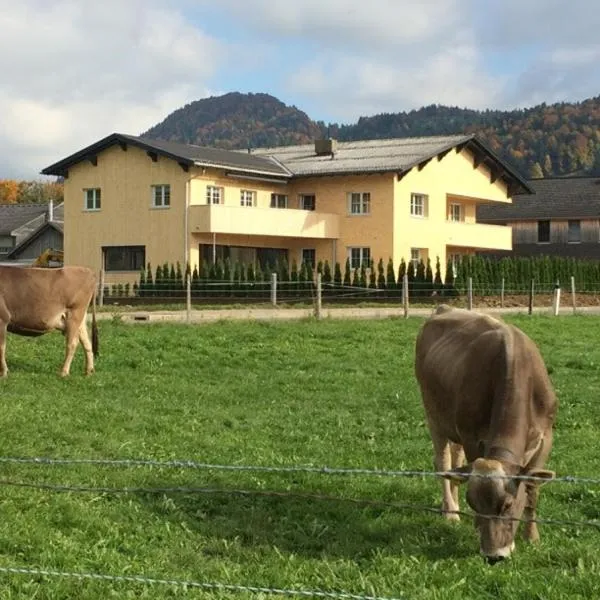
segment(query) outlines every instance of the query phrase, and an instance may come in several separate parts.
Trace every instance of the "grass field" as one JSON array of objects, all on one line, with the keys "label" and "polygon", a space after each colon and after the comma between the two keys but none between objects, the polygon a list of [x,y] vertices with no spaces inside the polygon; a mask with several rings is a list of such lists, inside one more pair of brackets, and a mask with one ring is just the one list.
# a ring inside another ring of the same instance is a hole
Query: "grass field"
[{"label": "grass field", "polygon": [[[478,555],[478,538],[470,520],[450,525],[437,514],[349,502],[348,498],[439,507],[441,486],[432,478],[401,478],[342,475],[206,471],[149,467],[131,468],[0,464],[0,480],[105,487],[209,487],[223,490],[223,494],[63,492],[2,486],[0,533],[0,567],[13,566],[295,589],[317,589],[413,599],[472,599],[597,598],[600,587],[600,528],[540,525],[541,544],[531,547],[518,539],[515,557],[491,568]],[[2,404],[0,456],[36,456],[81,458],[184,459],[210,463],[258,465],[305,465],[383,469],[432,469],[432,452],[413,372],[413,344],[421,320],[305,321],[294,323],[219,323],[196,326],[100,323],[101,354],[95,375],[85,379],[80,349],[68,380],[58,378],[64,340],[57,333],[35,339],[8,337],[9,378],[0,382]],[[600,321],[592,317],[511,317],[540,344],[560,400],[554,449],[549,466],[560,474],[600,477],[600,344]],[[0,574],[0,598],[204,598],[209,592],[159,585]],[[539,518],[599,520],[600,484],[551,483],[542,489]],[[234,489],[286,492],[288,496],[235,495]],[[254,594],[218,591],[213,597],[257,598]],[[335,496],[337,500],[308,498],[307,493]]]}]

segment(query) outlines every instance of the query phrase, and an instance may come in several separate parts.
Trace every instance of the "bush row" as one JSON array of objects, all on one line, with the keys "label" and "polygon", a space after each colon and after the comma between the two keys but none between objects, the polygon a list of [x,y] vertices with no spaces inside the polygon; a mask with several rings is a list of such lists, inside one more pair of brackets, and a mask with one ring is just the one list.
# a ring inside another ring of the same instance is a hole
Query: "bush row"
[{"label": "bush row", "polygon": [[263,268],[259,265],[231,263],[228,259],[211,264],[205,263],[191,270],[189,264],[184,271],[180,263],[159,265],[153,270],[150,263],[140,272],[139,281],[132,284],[115,284],[104,289],[104,296],[125,296],[154,297],[185,297],[185,282],[188,275],[191,279],[192,297],[228,297],[269,296],[272,272],[277,274],[279,297],[307,295],[314,292],[315,271],[321,274],[324,296],[339,295],[341,288],[356,288],[378,290],[378,296],[399,297],[404,276],[408,279],[410,297],[423,297],[435,295],[454,296],[466,294],[468,278],[472,278],[474,293],[481,295],[498,295],[502,280],[507,293],[527,293],[534,279],[537,289],[550,290],[557,282],[563,286],[569,285],[571,276],[575,277],[578,291],[590,291],[600,288],[600,261],[557,257],[507,257],[499,259],[483,256],[466,256],[454,264],[447,262],[444,279],[439,259],[433,265],[430,259],[407,263],[402,259],[397,269],[390,258],[385,265],[383,260],[353,269],[347,259],[343,272],[339,262],[332,267],[328,261],[320,261],[314,271],[311,264],[281,261],[271,267]]}]

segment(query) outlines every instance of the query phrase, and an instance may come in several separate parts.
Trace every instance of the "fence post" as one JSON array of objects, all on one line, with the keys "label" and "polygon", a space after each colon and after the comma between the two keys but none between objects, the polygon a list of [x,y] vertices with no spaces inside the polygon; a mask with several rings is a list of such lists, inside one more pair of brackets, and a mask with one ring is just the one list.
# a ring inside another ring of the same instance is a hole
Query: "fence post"
[{"label": "fence post", "polygon": [[99,274],[99,285],[100,287],[98,297],[98,306],[103,306],[104,302],[104,290],[105,276],[104,269],[100,269]]},{"label": "fence post", "polygon": [[553,312],[554,316],[558,316],[559,312],[560,304],[560,295],[561,291],[559,282],[557,281],[554,288],[553,301]]},{"label": "fence post", "polygon": [[277,275],[276,273],[272,273],[271,278],[271,303],[273,307],[277,307]]},{"label": "fence post", "polygon": [[316,289],[315,310],[315,318],[320,319],[322,315],[322,273],[317,273]]},{"label": "fence post", "polygon": [[501,290],[500,307],[503,308],[504,308],[504,304],[505,286],[505,279],[506,278],[502,277],[501,282]]},{"label": "fence post", "polygon": [[571,276],[571,290],[572,304],[573,312],[575,315],[576,311],[576,295],[575,284],[575,280],[574,276]]},{"label": "fence post", "polygon": [[468,277],[468,310],[472,311],[473,307],[473,292],[472,277]]},{"label": "fence post", "polygon": [[191,324],[191,274],[186,272],[186,308],[187,314],[186,316],[187,324]]},{"label": "fence post", "polygon": [[531,281],[529,295],[528,310],[528,314],[531,315],[533,311],[534,288],[534,281],[535,281],[532,277]]},{"label": "fence post", "polygon": [[402,284],[402,297],[404,312],[404,318],[408,318],[409,302],[409,296],[408,275],[404,273]]}]

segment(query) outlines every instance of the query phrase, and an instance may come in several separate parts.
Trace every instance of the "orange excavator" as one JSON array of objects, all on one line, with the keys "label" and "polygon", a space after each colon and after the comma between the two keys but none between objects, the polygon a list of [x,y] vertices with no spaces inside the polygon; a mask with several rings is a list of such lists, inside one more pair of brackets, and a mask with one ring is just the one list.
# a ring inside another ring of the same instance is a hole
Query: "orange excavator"
[{"label": "orange excavator", "polygon": [[57,250],[50,248],[48,248],[41,254],[34,261],[31,266],[36,267],[55,268],[63,266],[64,258],[64,254],[62,250]]}]

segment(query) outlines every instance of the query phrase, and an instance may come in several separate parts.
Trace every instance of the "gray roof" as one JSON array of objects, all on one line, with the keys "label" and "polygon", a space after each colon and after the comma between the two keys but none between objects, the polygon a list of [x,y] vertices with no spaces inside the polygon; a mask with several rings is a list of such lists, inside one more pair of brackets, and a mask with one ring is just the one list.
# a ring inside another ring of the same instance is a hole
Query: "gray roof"
[{"label": "gray roof", "polygon": [[0,235],[10,235],[15,230],[37,217],[45,215],[48,209],[48,204],[0,204]]},{"label": "gray roof", "polygon": [[512,194],[518,191],[530,192],[524,179],[496,155],[482,142],[473,135],[449,135],[412,138],[379,139],[363,141],[337,142],[333,154],[317,155],[314,144],[254,149],[253,154],[263,156],[271,156],[283,165],[295,176],[312,176],[362,173],[393,172],[404,173],[419,165],[456,147],[466,147],[476,155],[480,163],[484,163],[506,181]]},{"label": "gray roof", "polygon": [[85,160],[93,160],[100,151],[117,144],[125,148],[129,144],[142,148],[150,154],[154,153],[176,160],[183,166],[211,166],[228,169],[233,172],[250,173],[284,180],[292,177],[359,173],[392,172],[405,173],[435,157],[442,155],[456,147],[466,147],[499,178],[506,182],[511,194],[517,191],[530,191],[522,177],[473,135],[437,136],[413,138],[386,139],[337,143],[334,154],[317,155],[314,144],[254,149],[251,154],[246,151],[218,149],[114,133],[42,170],[43,175],[67,176],[69,167]]},{"label": "gray roof", "polygon": [[346,142],[337,142],[334,155],[316,156],[314,144],[253,149],[253,154],[273,157],[283,164],[296,176],[343,174],[359,172],[369,172],[402,171],[418,164],[428,157],[434,156],[445,150],[469,141],[472,136],[443,136],[412,138],[382,139]]},{"label": "gray roof", "polygon": [[261,175],[277,176],[285,178],[291,174],[283,167],[269,157],[240,152],[153,139],[117,133],[113,133],[99,141],[43,169],[41,173],[47,175],[66,176],[68,168],[84,160],[90,159],[106,148],[119,144],[124,145],[130,144],[151,152],[173,159],[185,166],[212,166],[231,169],[232,171],[249,172]]},{"label": "gray roof", "polygon": [[554,218],[559,219],[600,218],[600,177],[562,177],[556,178],[533,179],[528,182],[534,191],[535,195],[515,195],[512,200],[512,204],[500,205],[482,205],[477,208],[477,221],[508,221],[550,219]]}]

